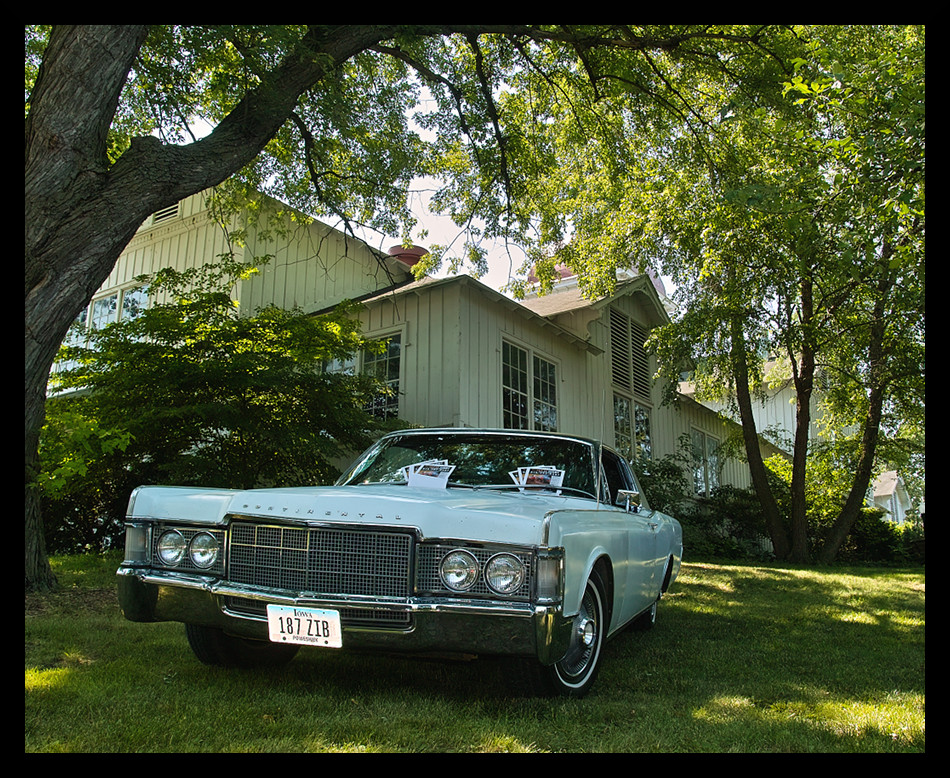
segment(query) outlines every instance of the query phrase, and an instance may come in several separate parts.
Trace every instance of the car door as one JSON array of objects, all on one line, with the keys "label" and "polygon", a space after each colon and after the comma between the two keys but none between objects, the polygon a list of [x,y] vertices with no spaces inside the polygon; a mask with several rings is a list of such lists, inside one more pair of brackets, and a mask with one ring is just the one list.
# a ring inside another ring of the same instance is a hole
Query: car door
[{"label": "car door", "polygon": [[660,585],[658,567],[658,543],[657,536],[658,522],[641,491],[629,466],[619,455],[605,448],[602,455],[604,476],[611,503],[626,510],[625,518],[627,558],[622,569],[615,563],[615,569],[625,570],[622,602],[615,602],[616,624],[624,624],[650,606],[657,597]]}]

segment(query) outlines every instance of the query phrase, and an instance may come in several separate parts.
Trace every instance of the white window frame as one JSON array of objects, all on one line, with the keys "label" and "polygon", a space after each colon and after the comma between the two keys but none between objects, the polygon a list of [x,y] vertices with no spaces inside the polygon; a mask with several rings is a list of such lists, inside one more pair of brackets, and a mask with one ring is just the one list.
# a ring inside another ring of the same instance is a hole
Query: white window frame
[{"label": "white window frame", "polygon": [[[501,350],[501,415],[503,428],[556,432],[559,425],[559,385],[560,364],[545,354],[507,338],[503,338]],[[521,358],[516,366],[507,358],[510,351],[517,351]],[[513,426],[516,420],[520,426]]]},{"label": "white window frame", "polygon": [[369,403],[364,410],[382,420],[398,417],[400,409],[400,389],[403,379],[403,365],[404,333],[401,329],[380,334],[368,335],[367,340],[387,341],[387,355],[376,355],[363,350],[343,360],[338,358],[324,362],[324,371],[334,373],[341,373],[349,375],[365,374],[375,365],[384,362],[390,362],[394,359],[389,353],[389,343],[395,339],[399,343],[398,364],[395,378],[387,376],[383,381],[392,391],[392,395],[382,395]]},{"label": "white window frame", "polygon": [[696,496],[705,497],[710,497],[714,489],[720,485],[721,466],[720,451],[722,442],[719,438],[693,426],[690,432],[690,438],[693,466],[693,491]]},{"label": "white window frame", "polygon": [[613,395],[614,447],[630,461],[640,458],[652,459],[652,409],[626,393],[615,391]]},{"label": "white window frame", "polygon": [[[366,409],[370,414],[382,420],[398,418],[400,410],[400,387],[402,383],[403,359],[403,334],[401,330],[383,335],[372,336],[372,340],[381,340],[386,342],[386,351],[378,355],[364,351],[360,352],[360,373],[367,374],[378,365],[385,365],[385,375],[376,377],[390,390],[390,394],[381,394],[372,401]],[[394,340],[398,347],[398,352],[393,356],[391,347]],[[395,361],[395,377],[391,375],[390,368]]]},{"label": "white window frame", "polygon": [[[148,306],[151,301],[147,292],[141,285],[121,287],[106,294],[94,297],[78,316],[64,340],[64,345],[76,346],[83,343],[91,331],[115,322],[137,317],[138,311]],[[129,316],[128,312],[130,305],[125,301],[134,294],[144,296],[144,305],[136,304],[134,315]],[[65,370],[76,365],[72,362],[56,362],[53,367],[53,372]],[[96,316],[96,308],[103,308],[105,303],[106,315]]]}]

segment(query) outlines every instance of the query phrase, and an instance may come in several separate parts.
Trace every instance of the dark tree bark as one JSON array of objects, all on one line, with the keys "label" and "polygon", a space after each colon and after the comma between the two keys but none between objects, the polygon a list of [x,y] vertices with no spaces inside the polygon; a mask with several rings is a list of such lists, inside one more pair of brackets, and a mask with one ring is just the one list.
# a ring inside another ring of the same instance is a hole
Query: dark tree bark
[{"label": "dark tree bark", "polygon": [[831,564],[850,532],[865,502],[865,497],[870,484],[885,399],[887,394],[886,357],[884,345],[887,327],[886,319],[889,296],[894,283],[893,275],[886,274],[878,285],[872,319],[869,329],[868,355],[870,387],[868,399],[868,413],[863,427],[860,453],[852,487],[844,506],[836,519],[817,556],[818,563]]},{"label": "dark tree bark", "polygon": [[34,486],[39,434],[44,418],[46,384],[55,355],[71,324],[106,278],[138,227],[152,213],[227,179],[252,160],[288,118],[303,91],[327,75],[328,68],[386,37],[392,31],[382,26],[350,26],[330,33],[318,27],[254,90],[249,93],[207,138],[184,147],[167,146],[154,138],[138,138],[112,166],[106,156],[108,130],[130,70],[149,30],[145,25],[54,26],[33,91],[25,134],[25,343],[26,587],[40,589],[54,585],[44,547],[42,523]]},{"label": "dark tree bark", "polygon": [[754,489],[762,509],[767,529],[777,558],[784,559],[788,556],[790,549],[788,538],[778,506],[768,481],[755,422],[749,385],[749,373],[742,317],[734,316],[731,320],[731,360],[744,443]]},{"label": "dark tree bark", "polygon": [[815,366],[815,349],[811,330],[814,322],[814,302],[812,281],[806,274],[801,285],[800,292],[802,336],[799,353],[790,352],[794,371],[794,381],[796,393],[796,425],[793,451],[790,520],[791,547],[787,557],[789,561],[800,563],[807,562],[809,557],[807,523],[806,477],[811,418],[811,402],[814,388]]}]

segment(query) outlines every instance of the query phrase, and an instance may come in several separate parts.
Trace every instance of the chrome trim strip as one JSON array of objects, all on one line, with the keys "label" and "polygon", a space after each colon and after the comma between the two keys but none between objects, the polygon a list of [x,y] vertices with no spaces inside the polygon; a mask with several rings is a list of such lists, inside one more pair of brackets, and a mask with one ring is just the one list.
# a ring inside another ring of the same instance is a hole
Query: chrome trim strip
[{"label": "chrome trim strip", "polygon": [[[215,596],[227,596],[271,602],[277,604],[301,605],[317,603],[368,610],[391,608],[413,612],[446,612],[476,614],[480,613],[518,617],[532,617],[536,608],[529,603],[507,602],[480,599],[468,602],[441,597],[413,598],[384,598],[358,595],[350,596],[323,596],[301,592],[290,594],[258,588],[221,582],[209,577],[168,572],[144,571],[140,569],[122,567],[117,574],[137,577],[142,583],[203,591]],[[242,614],[232,614],[245,618],[252,618]]]}]

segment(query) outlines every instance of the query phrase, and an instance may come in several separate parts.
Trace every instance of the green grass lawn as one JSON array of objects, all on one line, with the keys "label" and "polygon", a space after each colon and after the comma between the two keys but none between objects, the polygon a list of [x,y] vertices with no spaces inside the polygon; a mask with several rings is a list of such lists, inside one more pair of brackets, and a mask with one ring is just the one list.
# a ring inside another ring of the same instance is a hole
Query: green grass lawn
[{"label": "green grass lawn", "polygon": [[689,563],[660,605],[657,628],[647,633],[627,631],[608,644],[599,680],[585,700],[538,699],[510,694],[505,662],[446,663],[315,650],[304,651],[284,670],[260,672],[207,668],[192,657],[181,624],[134,624],[123,620],[116,603],[113,582],[117,556],[58,558],[53,562],[63,588],[54,594],[25,598],[25,751],[30,752],[684,752],[879,753],[924,751],[924,569],[805,568]]}]

